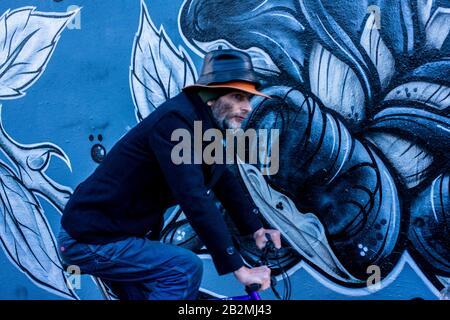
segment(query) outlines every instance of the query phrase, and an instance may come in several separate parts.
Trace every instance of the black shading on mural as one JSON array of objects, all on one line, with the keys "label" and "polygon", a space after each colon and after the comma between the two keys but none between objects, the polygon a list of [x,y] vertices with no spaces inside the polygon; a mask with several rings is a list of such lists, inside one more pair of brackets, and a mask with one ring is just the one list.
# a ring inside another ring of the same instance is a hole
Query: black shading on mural
[{"label": "black shading on mural", "polygon": [[[242,50],[262,49],[281,72],[277,75],[268,77],[262,72],[266,92],[276,99],[254,101],[255,108],[245,128],[277,128],[281,130],[280,149],[280,171],[267,179],[271,186],[291,197],[299,210],[313,212],[324,225],[333,251],[347,270],[358,279],[367,278],[366,268],[373,264],[380,266],[384,278],[393,270],[401,254],[406,250],[411,253],[421,269],[439,289],[443,286],[436,276],[449,277],[450,255],[449,225],[450,221],[450,151],[450,40],[447,20],[449,1],[408,1],[404,0],[356,1],[307,0],[253,1],[187,0],[181,9],[180,22],[185,38],[200,52],[206,52],[218,39]],[[381,16],[377,17],[367,8],[376,5]],[[374,26],[378,17],[381,25]]]}]

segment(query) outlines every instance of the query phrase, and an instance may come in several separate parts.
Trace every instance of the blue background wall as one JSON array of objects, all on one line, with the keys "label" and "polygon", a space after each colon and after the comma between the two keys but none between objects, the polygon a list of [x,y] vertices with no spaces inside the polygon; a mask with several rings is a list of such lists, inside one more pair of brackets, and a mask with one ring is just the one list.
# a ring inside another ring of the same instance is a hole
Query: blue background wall
[{"label": "blue background wall", "polygon": [[[3,0],[0,4],[0,14],[33,5],[40,12],[65,14],[69,6],[74,5],[82,8],[75,19],[80,19],[80,28],[64,27],[56,44],[56,48],[36,82],[24,91],[26,95],[19,98],[1,98],[1,121],[6,132],[18,145],[26,145],[38,149],[37,144],[50,143],[62,150],[70,161],[71,170],[61,158],[53,157],[48,161],[48,167],[42,169],[45,175],[58,184],[59,199],[64,199],[76,185],[90,174],[97,164],[91,156],[93,146],[98,143],[108,151],[118,139],[137,123],[136,112],[142,113],[142,106],[133,102],[133,91],[130,85],[130,69],[133,63],[133,45],[139,29],[143,6],[140,0],[125,0],[103,1],[98,0],[52,1]],[[292,299],[410,299],[416,297],[427,299],[436,299],[448,276],[447,271],[438,272],[416,260],[406,251],[396,261],[381,289],[374,293],[362,287],[357,288],[334,281],[323,272],[313,268],[303,260],[290,270],[293,289]],[[98,290],[88,276],[82,276],[82,289],[57,291],[51,283],[55,280],[56,271],[49,272],[51,280],[47,281],[43,269],[26,268],[21,270],[17,263],[11,260],[6,250],[0,250],[0,299],[64,299],[68,298],[97,299],[101,298]],[[189,24],[179,24],[179,13],[184,2],[180,0],[145,0],[149,18],[157,29],[162,26],[175,47],[182,46],[189,56],[195,69],[200,70],[201,62],[200,49],[183,39],[179,29]],[[229,281],[232,276],[218,277],[209,259],[205,257],[205,274],[203,287],[212,292],[225,295],[241,293],[241,288],[236,281]],[[51,196],[38,187],[33,189],[24,183],[23,188],[36,195],[50,227],[50,234],[57,234],[60,213]],[[348,1],[335,1],[335,10],[327,9],[341,18]],[[12,158],[1,154],[6,166],[21,176]],[[394,1],[381,1],[382,10],[388,11],[398,4]],[[26,214],[20,205],[13,202],[11,215]],[[442,205],[447,222],[449,215],[448,202]],[[279,64],[280,73],[286,74],[290,71],[285,65]],[[444,245],[444,260],[448,261],[448,241]],[[29,153],[15,153],[17,158],[24,159]],[[195,36],[195,32],[186,30],[184,37]],[[446,18],[440,32],[448,31]],[[290,1],[280,1],[280,5],[292,6]],[[246,42],[238,39],[233,45],[238,46]],[[284,79],[278,84],[289,85],[289,80]],[[215,37],[211,31],[211,40],[203,36],[203,41],[210,41]],[[448,36],[442,50],[448,50]],[[253,42],[249,41],[242,49],[248,49]],[[443,86],[447,85],[448,79],[440,79]],[[368,7],[371,3],[363,1],[363,9]],[[370,11],[364,10],[362,17],[368,15]],[[235,12],[222,11],[224,16]],[[224,2],[216,1],[219,9]],[[6,194],[2,195],[5,209]],[[269,293],[265,293],[265,297],[274,297]],[[347,30],[351,30],[353,26],[346,25]],[[394,27],[382,24],[382,28]],[[8,211],[4,209],[2,214],[6,216]],[[448,228],[444,233],[448,239]],[[211,19],[218,18],[210,13]],[[449,126],[447,119],[443,126]],[[441,137],[446,141],[449,135]],[[228,5],[233,8],[234,1]],[[271,58],[277,63],[276,57]],[[448,110],[448,104],[443,110]]]}]

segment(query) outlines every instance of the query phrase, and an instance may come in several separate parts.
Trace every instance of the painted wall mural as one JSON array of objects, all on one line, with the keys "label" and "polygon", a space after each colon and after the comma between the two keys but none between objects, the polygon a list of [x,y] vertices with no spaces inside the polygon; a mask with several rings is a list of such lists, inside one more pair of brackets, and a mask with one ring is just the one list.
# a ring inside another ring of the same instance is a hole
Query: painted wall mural
[{"label": "painted wall mural", "polygon": [[[435,299],[450,286],[450,81],[450,2],[437,0],[363,1],[261,0],[255,1],[179,0],[166,4],[161,1],[137,1],[126,3],[134,23],[119,21],[105,29],[105,45],[113,52],[111,29],[126,35],[127,42],[119,43],[129,62],[116,63],[123,75],[116,83],[127,90],[127,128],[142,120],[163,102],[179,93],[182,87],[195,81],[204,53],[219,47],[246,50],[252,57],[256,68],[263,80],[263,91],[274,99],[253,98],[254,110],[245,124],[246,129],[280,129],[280,171],[271,177],[259,174],[262,163],[255,166],[241,163],[235,168],[250,191],[265,224],[279,229],[283,236],[283,248],[277,257],[270,256],[269,261],[279,282],[278,290],[293,299],[355,299],[360,298],[405,299],[417,297]],[[77,156],[52,142],[23,144],[0,125],[0,146],[6,159],[0,163],[1,201],[0,237],[4,254],[12,266],[27,276],[25,287],[36,285],[53,295],[68,299],[98,298],[98,289],[94,284],[80,291],[67,284],[71,274],[64,272],[55,248],[54,210],[59,214],[76,184],[89,173],[72,170],[74,162],[93,161],[91,170],[107,150],[99,142],[89,155]],[[113,8],[78,0],[81,10],[39,10],[31,6],[9,7],[0,18],[0,98],[4,108],[14,108],[45,71],[59,42],[64,42],[67,27],[81,13],[109,12]],[[217,277],[207,252],[179,208],[168,210],[161,241],[186,247],[198,253],[206,265],[202,288],[205,295],[230,295],[243,290],[226,277]],[[230,220],[230,228],[243,257],[250,266],[258,262],[259,254],[251,239],[239,236]],[[53,181],[47,173],[53,155],[72,171],[58,174],[61,181]],[[121,112],[98,114],[108,121],[94,127],[106,130],[109,121],[122,121]],[[68,113],[74,123],[84,123],[82,116]],[[125,131],[116,130],[117,136],[108,142],[111,146]],[[167,7],[172,10],[171,18],[161,18]],[[100,77],[93,82],[101,91],[101,81]],[[67,108],[78,107],[76,97]],[[96,132],[90,134],[90,144],[98,136]],[[272,292],[265,292],[265,298],[275,298]],[[82,28],[79,33],[96,33]],[[92,19],[91,27],[101,24]],[[76,62],[82,67],[84,62],[78,58]]]},{"label": "painted wall mural", "polygon": [[[44,173],[52,156],[60,157],[70,167],[69,159],[61,148],[51,143],[43,143],[31,145],[20,144],[9,135],[0,124],[0,147],[11,162],[0,162],[1,197],[1,218],[0,237],[3,249],[12,263],[37,284],[70,298],[76,298],[75,292],[67,286],[63,269],[55,247],[55,238],[36,195],[39,194],[61,211],[71,192],[70,188],[58,185]],[[47,13],[35,11],[31,6],[4,12],[0,19],[0,63],[1,67],[0,86],[0,100],[17,99],[23,96],[25,92],[42,74],[58,42],[60,35],[69,21],[77,13]]]}]

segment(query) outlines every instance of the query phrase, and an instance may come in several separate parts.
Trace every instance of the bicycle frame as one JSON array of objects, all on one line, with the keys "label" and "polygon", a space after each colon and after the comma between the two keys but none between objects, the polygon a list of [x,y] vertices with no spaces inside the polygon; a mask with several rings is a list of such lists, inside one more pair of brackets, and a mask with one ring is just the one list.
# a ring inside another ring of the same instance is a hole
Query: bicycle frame
[{"label": "bicycle frame", "polygon": [[250,293],[246,295],[230,297],[218,299],[219,300],[237,300],[241,301],[248,300],[262,300],[258,292],[250,292]]}]

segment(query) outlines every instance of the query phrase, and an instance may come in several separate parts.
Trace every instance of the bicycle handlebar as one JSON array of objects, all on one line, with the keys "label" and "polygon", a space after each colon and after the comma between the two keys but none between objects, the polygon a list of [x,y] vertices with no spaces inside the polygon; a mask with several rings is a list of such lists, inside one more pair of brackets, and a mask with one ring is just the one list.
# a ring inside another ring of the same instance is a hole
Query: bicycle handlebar
[{"label": "bicycle handlebar", "polygon": [[249,294],[253,292],[256,292],[260,290],[261,288],[261,284],[256,283],[252,283],[254,284],[251,284],[245,287],[246,292]]},{"label": "bicycle handlebar", "polygon": [[[275,252],[278,250],[275,246],[269,234],[266,233],[265,235],[268,241],[267,241],[265,246],[263,249],[263,253],[259,261],[259,265],[267,265],[268,261],[267,257],[270,251],[271,252]],[[248,294],[259,291],[261,288],[261,284],[255,283],[248,285],[245,289]],[[277,279],[273,276],[271,276],[271,287],[274,287],[277,283]]]}]

